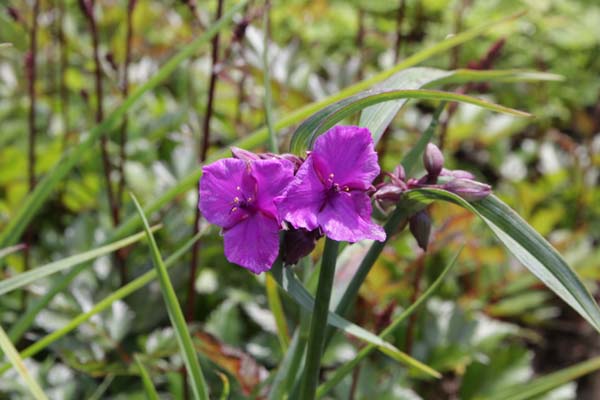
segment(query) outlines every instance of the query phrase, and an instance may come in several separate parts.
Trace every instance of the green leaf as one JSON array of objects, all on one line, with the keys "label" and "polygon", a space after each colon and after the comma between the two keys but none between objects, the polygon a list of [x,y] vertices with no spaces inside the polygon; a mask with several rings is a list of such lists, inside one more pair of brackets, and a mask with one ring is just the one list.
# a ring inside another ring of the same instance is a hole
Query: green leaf
[{"label": "green leaf", "polygon": [[[335,327],[346,333],[373,345],[379,350],[397,361],[414,368],[428,375],[438,378],[440,374],[426,365],[408,355],[372,333],[350,322],[333,312],[329,311],[328,314],[327,324]],[[280,264],[275,264],[271,270],[275,279],[283,289],[295,302],[308,312],[312,312],[314,305],[314,298],[302,284],[298,279],[290,268],[282,268]]]},{"label": "green leaf", "polygon": [[[372,105],[402,99],[400,107],[409,99],[420,99],[446,101],[456,101],[476,105],[491,110],[521,117],[532,117],[528,113],[491,103],[471,96],[448,92],[423,89],[389,90],[382,89],[363,92],[327,107],[312,116],[298,127],[291,139],[290,148],[291,152],[302,156],[306,150],[311,148],[317,137],[340,121]],[[384,130],[380,129],[379,135],[374,137],[374,141],[377,142]],[[376,118],[385,118],[378,114]],[[377,129],[381,128],[377,124]]]},{"label": "green leaf", "polygon": [[151,253],[153,261],[170,319],[176,334],[177,340],[179,344],[195,398],[205,400],[209,399],[208,392],[202,371],[182,311],[159,250],[146,218],[140,205],[132,193],[131,197],[142,219],[151,249]]},{"label": "green leaf", "polygon": [[[463,69],[448,71],[432,68],[421,67],[408,69],[398,73],[379,85],[376,89],[397,90],[416,89],[434,85],[438,86],[449,83],[468,82],[477,82],[484,81],[488,83],[497,82],[542,81],[558,81],[563,79],[561,75],[521,70],[478,71]],[[386,102],[365,108],[361,114],[359,125],[369,128],[376,143],[407,100],[396,100]]]},{"label": "green leaf", "polygon": [[135,362],[139,372],[143,384],[147,399],[152,400],[159,400],[159,396],[154,386],[150,376],[148,372],[141,361],[139,355],[135,354],[134,356]]},{"label": "green leaf", "polygon": [[140,99],[145,94],[156,87],[174,72],[180,63],[192,56],[218,32],[230,23],[234,14],[245,6],[246,0],[241,0],[219,20],[212,25],[200,36],[182,49],[170,59],[154,74],[144,83],[138,87],[114,110],[99,124],[93,127],[85,139],[80,142],[77,146],[60,160],[51,172],[46,175],[37,185],[32,193],[27,196],[19,210],[11,218],[8,224],[0,235],[0,247],[10,246],[18,240],[32,219],[54,190],[74,167],[82,157],[94,147],[100,137],[108,132],[114,131],[127,113]]},{"label": "green leaf", "polygon": [[548,242],[514,211],[494,195],[489,196],[482,200],[471,203],[452,193],[438,189],[420,189],[409,192],[411,197],[422,197],[432,200],[441,200],[454,203],[478,215],[512,254],[550,289],[568,304],[593,326],[600,333],[600,310],[593,297],[576,274],[568,265],[560,255]]},{"label": "green leaf", "polygon": [[486,400],[524,400],[538,397],[560,386],[577,379],[583,376],[600,369],[600,356],[580,363],[575,365],[533,380],[523,384],[518,385],[502,390],[498,391],[492,395],[486,398]]},{"label": "green leaf", "polygon": [[[74,266],[91,260],[110,253],[134,243],[138,241],[144,237],[146,233],[142,232],[137,234],[110,244],[79,254],[72,256],[38,267],[4,280],[0,281],[0,295],[3,295],[11,291],[27,285],[37,280],[50,275],[70,268]],[[155,226],[150,229],[153,231],[159,229],[159,226]]]},{"label": "green leaf", "polygon": [[11,342],[3,328],[0,325],[0,348],[14,368],[23,379],[33,398],[40,400],[48,400],[41,388],[29,372],[19,354]]}]

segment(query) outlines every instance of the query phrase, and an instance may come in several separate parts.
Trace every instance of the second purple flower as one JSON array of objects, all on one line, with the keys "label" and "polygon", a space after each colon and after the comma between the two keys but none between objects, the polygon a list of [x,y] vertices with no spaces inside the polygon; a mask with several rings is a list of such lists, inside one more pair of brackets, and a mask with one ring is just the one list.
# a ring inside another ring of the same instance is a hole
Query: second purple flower
[{"label": "second purple flower", "polygon": [[380,172],[377,155],[369,129],[352,126],[335,126],[317,139],[313,149],[282,196],[275,200],[281,217],[295,227],[310,230],[319,228],[332,240],[354,242],[365,239],[384,241],[386,237],[383,228],[371,221],[371,201],[367,193],[372,181]]}]

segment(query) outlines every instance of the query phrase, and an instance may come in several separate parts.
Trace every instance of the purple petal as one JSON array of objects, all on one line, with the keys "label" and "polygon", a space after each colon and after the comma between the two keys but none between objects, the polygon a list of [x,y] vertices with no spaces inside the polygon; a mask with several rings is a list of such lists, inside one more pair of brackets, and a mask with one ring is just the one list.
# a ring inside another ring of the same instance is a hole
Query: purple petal
[{"label": "purple petal", "polygon": [[278,213],[274,201],[275,197],[281,195],[285,188],[290,184],[294,177],[293,173],[294,169],[294,165],[289,161],[281,159],[258,160],[252,163],[252,174],[257,183],[257,196],[258,208],[263,212],[274,218],[278,218]]},{"label": "purple petal", "polygon": [[251,271],[256,274],[269,270],[277,257],[279,250],[279,226],[276,220],[265,215],[259,212],[256,212],[224,232],[224,250],[226,258],[231,262],[239,265]]},{"label": "purple petal", "polygon": [[327,204],[318,216],[318,220],[319,224],[327,236],[333,240],[342,241],[355,242],[366,239],[370,239],[380,241],[384,241],[386,237],[385,231],[378,225],[372,222],[370,217],[372,209],[370,199],[365,193],[355,192],[346,193],[342,192],[328,200]]},{"label": "purple petal", "polygon": [[246,214],[239,212],[232,212],[234,198],[242,193],[245,195],[252,195],[255,189],[256,182],[249,172],[247,163],[241,160],[229,158],[220,160],[207,166],[203,167],[203,175],[200,182],[199,201],[199,207],[202,214],[208,221],[222,227],[227,228],[237,223]]},{"label": "purple petal", "polygon": [[355,126],[335,126],[329,130],[317,139],[311,154],[316,156],[319,161],[315,164],[321,176],[327,178],[333,174],[333,180],[341,186],[346,185],[355,189],[367,189],[380,171],[377,154],[374,150],[373,140],[368,129]]},{"label": "purple petal", "polygon": [[280,218],[289,222],[296,228],[303,228],[308,230],[312,230],[318,227],[317,215],[325,200],[325,187],[317,175],[313,166],[313,159],[310,155],[299,170],[291,183],[287,188],[282,196],[275,200],[279,212]]}]

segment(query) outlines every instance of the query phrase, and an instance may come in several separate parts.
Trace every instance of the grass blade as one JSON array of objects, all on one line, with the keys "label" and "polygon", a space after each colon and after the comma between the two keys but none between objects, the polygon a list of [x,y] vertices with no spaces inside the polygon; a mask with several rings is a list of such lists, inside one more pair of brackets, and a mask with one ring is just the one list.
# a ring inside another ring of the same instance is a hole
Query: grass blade
[{"label": "grass blade", "polygon": [[152,400],[159,400],[160,398],[154,386],[150,376],[148,372],[141,361],[139,355],[135,354],[134,356],[135,362],[143,384],[147,399]]},{"label": "grass blade", "polygon": [[131,197],[142,219],[151,249],[151,254],[167,309],[177,338],[191,383],[193,392],[196,399],[209,400],[207,387],[200,366],[182,311],[159,250],[146,218],[141,207],[132,193]]},{"label": "grass blade", "polygon": [[132,107],[144,94],[156,87],[175,71],[179,64],[194,54],[218,32],[230,23],[234,14],[244,6],[247,0],[241,0],[218,21],[212,25],[199,37],[187,45],[170,59],[154,74],[144,83],[137,88],[114,110],[99,124],[92,128],[88,136],[70,152],[61,159],[50,173],[45,176],[36,186],[33,192],[25,198],[23,204],[0,235],[0,248],[12,245],[18,240],[31,220],[53,191],[84,155],[93,148],[99,138],[103,135],[114,130]]},{"label": "grass blade", "polygon": [[28,371],[23,361],[2,327],[0,325],[0,347],[14,368],[24,380],[32,396],[37,400],[48,400],[42,389]]},{"label": "grass blade", "polygon": [[[110,244],[79,254],[72,256],[38,267],[4,280],[0,281],[0,295],[3,295],[13,290],[21,288],[37,280],[55,273],[68,269],[72,267],[113,252],[136,242],[145,237],[145,233],[142,232],[137,234]],[[159,226],[155,226],[150,229],[153,231],[159,229]]]}]

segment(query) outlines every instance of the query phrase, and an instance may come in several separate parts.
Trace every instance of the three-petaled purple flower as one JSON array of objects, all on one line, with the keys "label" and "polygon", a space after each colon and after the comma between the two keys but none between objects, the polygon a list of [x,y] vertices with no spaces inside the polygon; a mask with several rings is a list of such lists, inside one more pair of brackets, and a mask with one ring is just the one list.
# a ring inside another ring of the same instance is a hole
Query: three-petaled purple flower
[{"label": "three-petaled purple flower", "polygon": [[270,269],[279,252],[279,232],[281,224],[274,201],[282,192],[293,178],[294,165],[290,162],[282,159],[275,159],[247,161],[229,158],[218,161],[203,168],[203,176],[201,180],[199,209],[208,221],[223,228],[225,257],[230,261],[240,265],[257,274]]},{"label": "three-petaled purple flower", "polygon": [[282,196],[275,200],[281,218],[297,228],[312,230],[319,228],[332,240],[354,242],[365,239],[384,241],[386,236],[383,228],[371,221],[371,201],[367,193],[372,181],[380,172],[377,155],[369,129],[353,126],[335,126],[317,139],[313,149]]}]

